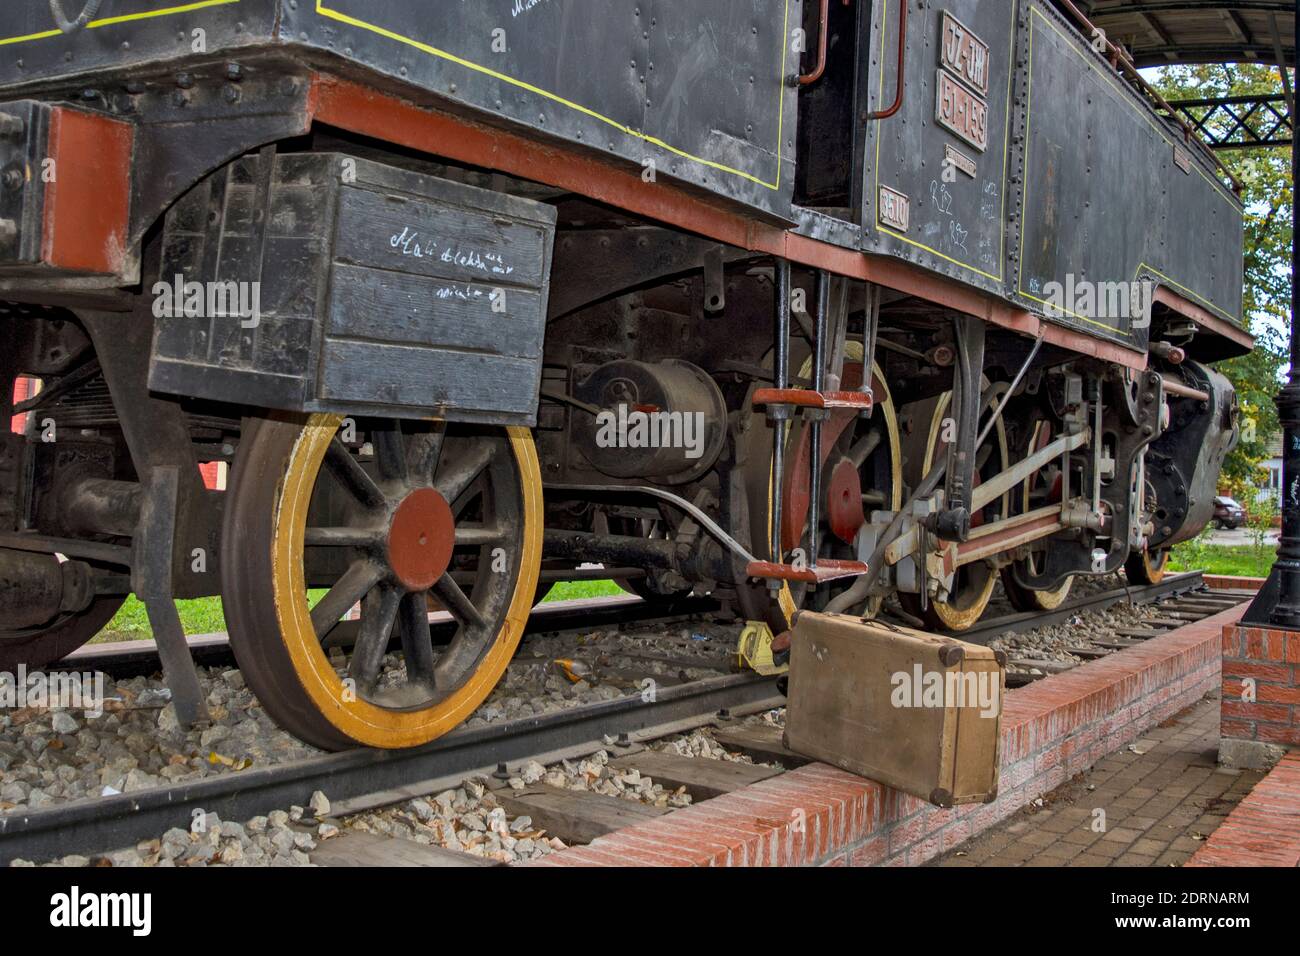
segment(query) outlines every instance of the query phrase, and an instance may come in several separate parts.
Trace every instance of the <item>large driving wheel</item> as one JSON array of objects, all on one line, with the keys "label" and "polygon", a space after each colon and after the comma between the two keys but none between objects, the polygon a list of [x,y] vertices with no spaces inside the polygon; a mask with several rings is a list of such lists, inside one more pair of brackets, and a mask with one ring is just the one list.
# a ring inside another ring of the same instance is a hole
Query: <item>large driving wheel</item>
[{"label": "large driving wheel", "polygon": [[[341,417],[316,415],[261,419],[243,437],[230,491],[223,538],[223,590],[232,646],[250,687],[274,720],[301,739],[329,750],[361,745],[393,749],[421,745],[455,728],[480,705],[499,681],[521,638],[538,583],[542,540],[542,495],[536,451],[529,431],[382,420],[357,420],[355,436],[340,433]],[[332,660],[327,651],[343,617],[359,602],[362,613],[354,644],[344,659]],[[434,647],[429,622],[430,606],[446,608],[455,621],[455,634],[446,646]],[[385,657],[395,636],[400,639],[400,665],[386,667]],[[312,607],[309,588],[326,592]]]},{"label": "large driving wheel", "polygon": [[[872,387],[875,400],[872,415],[864,420],[851,411],[836,411],[823,427],[823,441],[826,445],[823,478],[819,559],[857,560],[852,538],[858,524],[876,510],[899,510],[904,497],[899,421],[891,393],[879,365],[873,365]],[[754,477],[750,483],[750,512],[755,554],[767,556],[770,550],[773,504],[772,433],[770,425],[749,429],[750,455]],[[811,590],[806,584],[783,584],[767,613],[767,621],[776,633],[788,629],[795,611],[805,607],[822,607],[854,582],[848,579]],[[808,549],[808,494],[786,480],[782,505],[783,527],[782,539],[788,553],[796,546]],[[786,448],[787,476],[796,468],[805,476],[811,436],[798,424],[787,425]],[[861,387],[864,349],[861,342],[846,341],[843,389],[855,390]],[[873,596],[854,612],[873,617],[884,603],[881,597]],[[807,358],[800,367],[797,378],[806,381],[811,378],[812,360]]]},{"label": "large driving wheel", "polygon": [[[1002,569],[1002,583],[1009,602],[1017,611],[1026,612],[1055,610],[1063,604],[1070,592],[1074,577],[1068,577],[1053,590],[1035,590],[1022,586],[1016,578],[1017,569],[1026,577],[1038,574],[1045,563],[1046,551],[1051,545],[1051,538],[1034,543],[1025,559]],[[1022,485],[1017,514],[1023,514],[1040,507],[1060,503],[1063,484],[1059,464],[1053,463],[1035,474]],[[1053,439],[1051,424],[1045,421],[1035,423],[1025,457],[1047,447]]]},{"label": "large driving wheel", "polygon": [[[977,561],[960,567],[955,571],[952,589],[944,599],[928,599],[923,605],[919,595],[899,592],[899,601],[904,610],[923,621],[930,628],[958,632],[974,626],[985,612],[993,595],[998,574],[987,562]],[[917,428],[907,454],[909,482],[915,487],[941,456],[949,454],[947,436],[954,428],[949,421],[952,396],[950,392],[911,407],[914,420],[929,423],[925,432]],[[1000,419],[977,452],[974,487],[1004,471],[1009,460],[1005,427]],[[1003,496],[971,515],[971,527],[976,528],[1005,516],[1010,496]],[[985,383],[980,426],[982,430],[1006,386],[990,387]],[[924,435],[924,445],[918,448],[916,440]]]}]

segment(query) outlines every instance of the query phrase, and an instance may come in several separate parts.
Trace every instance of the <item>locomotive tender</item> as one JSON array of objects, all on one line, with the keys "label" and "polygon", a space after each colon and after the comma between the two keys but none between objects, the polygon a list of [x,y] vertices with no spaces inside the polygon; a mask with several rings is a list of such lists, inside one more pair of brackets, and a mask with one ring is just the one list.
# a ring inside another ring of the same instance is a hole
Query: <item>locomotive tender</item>
[{"label": "locomotive tender", "polygon": [[[1237,438],[1235,393],[1211,364],[1253,347],[1242,325],[1242,206],[1207,149],[1158,109],[1119,51],[1061,0],[205,0],[9,0],[0,10],[0,412],[26,422],[0,444],[0,666],[48,664],[93,637],[131,592],[146,604],[183,720],[203,715],[172,599],[220,594],[240,667],[271,716],[322,748],[416,746],[459,725],[501,678],[540,590],[593,561],[650,601],[708,592],[733,613],[783,629],[798,606],[872,614],[891,596],[932,628],[960,631],[981,617],[1000,578],[1009,601],[1025,610],[1059,605],[1077,576],[1116,572],[1157,579],[1171,547],[1208,523],[1220,465]],[[446,644],[431,637],[430,609],[448,610],[455,629]],[[199,464],[229,464],[226,490],[205,487]],[[15,403],[15,383],[40,385]]]}]

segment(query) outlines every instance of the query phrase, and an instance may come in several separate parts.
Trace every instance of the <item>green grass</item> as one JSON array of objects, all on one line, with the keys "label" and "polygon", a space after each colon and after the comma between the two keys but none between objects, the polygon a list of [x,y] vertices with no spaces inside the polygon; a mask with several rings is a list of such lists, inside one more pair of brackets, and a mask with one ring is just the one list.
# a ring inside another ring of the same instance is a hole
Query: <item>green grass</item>
[{"label": "green grass", "polygon": [[1209,574],[1254,577],[1267,577],[1276,557],[1276,549],[1273,545],[1257,548],[1252,545],[1233,546],[1206,544],[1193,540],[1174,547],[1170,560],[1170,569],[1176,571],[1202,570]]},{"label": "green grass", "polygon": [[[121,642],[148,639],[153,636],[144,605],[134,596],[130,596],[110,623],[91,643]],[[177,606],[184,631],[187,635],[218,633],[226,631],[222,603],[219,596],[199,599],[178,601]],[[544,604],[556,601],[622,595],[626,593],[612,581],[559,582],[544,599]],[[323,596],[324,590],[309,592],[309,603],[313,604]]]},{"label": "green grass", "polygon": [[[92,643],[119,642],[148,639],[153,636],[144,605],[134,596],[129,596],[113,619]],[[218,596],[199,599],[178,601],[177,606],[186,635],[217,633],[226,631],[221,600]]]},{"label": "green grass", "polygon": [[543,600],[543,604],[557,601],[585,599],[600,597],[627,595],[625,591],[611,580],[602,581],[585,581],[563,582],[557,583]]}]

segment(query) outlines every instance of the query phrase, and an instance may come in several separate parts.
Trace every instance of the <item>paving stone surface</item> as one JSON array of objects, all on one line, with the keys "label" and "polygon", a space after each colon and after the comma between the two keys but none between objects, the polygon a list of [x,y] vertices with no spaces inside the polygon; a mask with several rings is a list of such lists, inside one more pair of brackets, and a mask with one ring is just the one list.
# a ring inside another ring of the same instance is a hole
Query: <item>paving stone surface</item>
[{"label": "paving stone surface", "polygon": [[1216,759],[1219,736],[1219,695],[1217,691],[1150,731],[1130,746],[1110,756],[1001,823],[930,863],[937,866],[1181,866],[1192,856],[1261,778],[1263,773],[1219,768]]}]

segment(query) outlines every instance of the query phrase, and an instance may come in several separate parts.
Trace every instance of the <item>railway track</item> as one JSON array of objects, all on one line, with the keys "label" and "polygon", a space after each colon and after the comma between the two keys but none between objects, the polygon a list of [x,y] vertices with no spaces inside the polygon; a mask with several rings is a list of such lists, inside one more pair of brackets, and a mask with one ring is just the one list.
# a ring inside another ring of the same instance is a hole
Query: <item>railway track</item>
[{"label": "railway track", "polygon": [[1083,597],[1048,614],[1032,615],[1027,622],[1019,615],[980,626],[977,639],[986,642],[1009,630],[1017,633],[1027,629],[1064,624],[1083,614],[1099,612],[1127,600],[1138,605],[1157,607],[1157,616],[1145,618],[1138,626],[1113,628],[1106,636],[1085,635],[1061,648],[1075,660],[1071,663],[1013,653],[1009,658],[1005,684],[1009,688],[1022,686],[1140,644],[1175,629],[1232,608],[1253,598],[1253,592],[1218,590],[1212,592],[1205,588],[1201,571],[1166,578],[1158,584],[1109,591]]},{"label": "railway track", "polygon": [[[620,769],[635,770],[702,800],[777,773],[768,768],[667,755],[645,749],[644,743],[711,725],[715,739],[729,749],[790,768],[807,761],[783,748],[779,729],[744,726],[733,719],[783,706],[775,678],[727,673],[715,662],[719,675],[698,680],[658,682],[653,694],[631,694],[562,711],[458,730],[426,746],[408,751],[356,750],[241,771],[174,785],[0,815],[0,866],[15,859],[46,860],[71,854],[94,855],[156,837],[172,827],[187,828],[195,810],[218,814],[222,820],[245,820],[289,806],[306,806],[315,790],[329,794],[332,817],[360,813],[458,786],[465,779],[480,776],[495,780],[501,806],[570,843],[593,839],[600,829],[642,814],[638,804],[620,798],[530,785],[524,792],[504,786],[509,769],[530,760],[546,765],[608,751]],[[1057,623],[1128,600],[1140,603],[1162,602],[1161,616],[1095,650],[1098,657],[1246,601],[1245,593],[1205,592],[1200,573],[1171,576],[1159,585],[1117,589],[1079,598],[1048,614],[1012,615],[985,622],[963,638],[986,642],[1004,633]],[[705,602],[664,608],[622,598],[536,612],[530,627],[551,634],[615,624],[688,621],[707,610]],[[145,652],[88,648],[65,666],[82,670],[92,665],[135,673],[156,663]],[[364,839],[324,851],[326,861],[379,852],[376,840]],[[539,654],[519,658],[525,664],[549,660],[544,643]],[[205,641],[205,653],[220,655],[219,640]],[[676,661],[673,655],[644,654],[646,660]],[[694,660],[694,666],[708,671],[710,664]]]},{"label": "railway track", "polygon": [[[632,595],[556,602],[540,605],[530,615],[527,633],[532,634],[578,629],[681,620],[718,610],[718,603],[710,599],[689,598],[672,602],[652,604]],[[1113,589],[1069,601],[1054,611],[1024,612],[986,619],[960,635],[963,640],[973,643],[985,643],[1008,631],[1016,631],[1062,623],[1077,614],[1101,610],[1122,602],[1149,603],[1205,587],[1200,571],[1168,576],[1162,583]],[[99,671],[117,678],[151,674],[161,667],[156,646],[152,640],[85,645],[49,670]],[[236,662],[226,634],[211,634],[189,637],[188,644],[197,665],[207,667],[235,667]],[[435,640],[452,626],[450,615],[440,613],[429,616]]]},{"label": "railway track", "polygon": [[[687,619],[717,611],[719,603],[709,598],[690,598],[652,604],[636,596],[629,595],[562,601],[539,605],[530,615],[527,628],[528,634],[551,633],[582,628],[608,627],[634,623],[652,623]],[[154,640],[135,641],[85,645],[48,669],[66,671],[100,671],[115,678],[149,675],[162,667]],[[235,667],[236,662],[228,637],[221,633],[189,637],[188,643],[196,664],[205,667]],[[441,612],[430,615],[431,632],[435,641],[447,638],[453,629],[450,615]],[[335,640],[346,640],[351,632],[346,623],[337,629],[342,632]]]},{"label": "railway track", "polygon": [[426,746],[408,751],[356,750],[210,778],[195,782],[0,816],[0,866],[16,859],[43,860],[70,854],[91,854],[132,845],[178,826],[188,828],[194,810],[216,813],[225,820],[246,820],[290,805],[306,806],[313,791],[328,792],[339,813],[355,812],[452,787],[467,777],[495,772],[499,765],[534,759],[544,762],[579,758],[605,748],[604,737],[625,738],[630,743],[678,733],[706,724],[723,711],[736,715],[760,712],[783,704],[774,680],[753,675],[730,675],[661,690],[649,701],[634,696],[479,728],[458,730]]},{"label": "railway track", "polygon": [[1050,611],[1033,611],[986,618],[959,635],[963,641],[984,645],[1008,631],[1016,632],[1063,623],[1082,613],[1097,612],[1121,603],[1150,604],[1175,596],[1203,589],[1205,585],[1202,572],[1196,571],[1182,574],[1171,574],[1158,584],[1148,585],[1129,585],[1075,598]]}]

